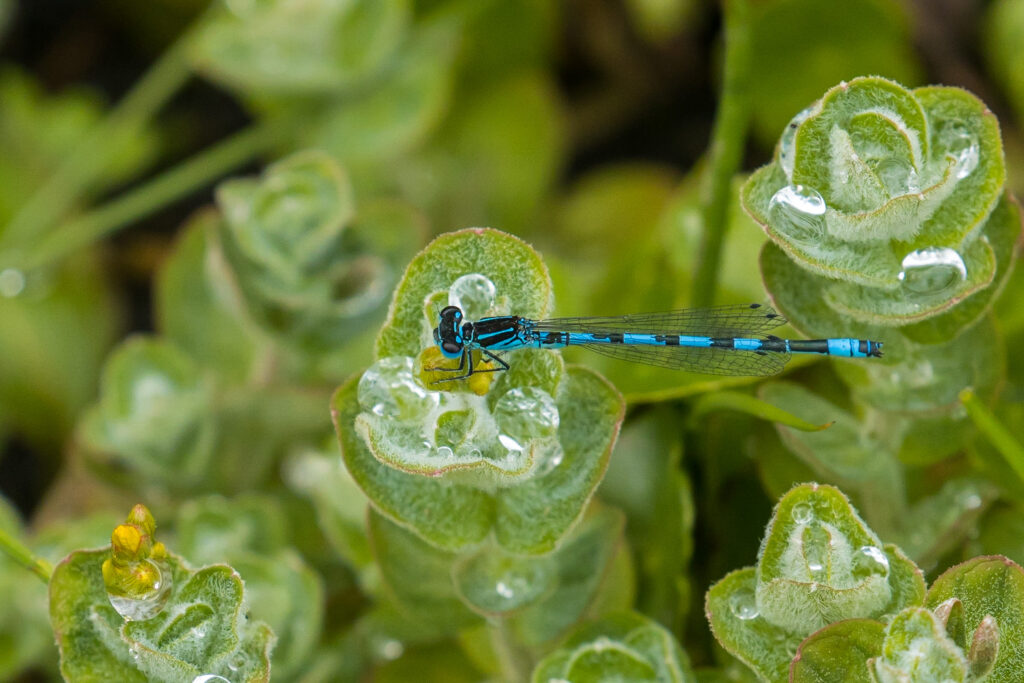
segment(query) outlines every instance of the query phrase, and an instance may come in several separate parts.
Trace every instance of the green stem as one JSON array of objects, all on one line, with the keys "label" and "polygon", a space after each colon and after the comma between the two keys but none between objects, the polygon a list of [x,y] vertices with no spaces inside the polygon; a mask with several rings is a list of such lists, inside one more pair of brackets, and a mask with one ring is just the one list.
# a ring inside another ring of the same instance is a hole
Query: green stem
[{"label": "green stem", "polygon": [[22,266],[27,270],[50,265],[76,250],[201,188],[274,146],[292,126],[290,121],[282,120],[275,123],[256,124],[240,132],[106,204],[63,225],[49,234],[28,255]]},{"label": "green stem", "polygon": [[1020,479],[1024,483],[1024,447],[1014,436],[978,398],[972,390],[966,389],[960,392],[959,397],[973,423],[1003,457]]},{"label": "green stem", "polygon": [[98,124],[70,151],[61,164],[35,192],[13,218],[3,233],[3,244],[16,247],[36,241],[51,229],[89,189],[90,184],[103,174],[111,162],[142,129],[163,104],[183,86],[191,74],[185,55],[186,46],[192,34],[191,29],[162,55],[104,120]]},{"label": "green stem", "polygon": [[5,529],[0,528],[0,549],[13,560],[39,577],[44,583],[48,583],[53,569],[48,562],[33,555],[29,549],[20,541],[12,536]]},{"label": "green stem", "polygon": [[508,620],[501,617],[495,617],[489,624],[492,640],[502,673],[502,680],[508,683],[524,683],[530,679],[532,668],[530,657],[517,642],[509,627]]},{"label": "green stem", "polygon": [[702,203],[703,233],[694,280],[693,306],[706,307],[713,303],[724,241],[727,228],[733,178],[740,168],[749,121],[748,83],[751,57],[751,30],[749,0],[723,0],[725,51],[722,90],[711,142]]}]

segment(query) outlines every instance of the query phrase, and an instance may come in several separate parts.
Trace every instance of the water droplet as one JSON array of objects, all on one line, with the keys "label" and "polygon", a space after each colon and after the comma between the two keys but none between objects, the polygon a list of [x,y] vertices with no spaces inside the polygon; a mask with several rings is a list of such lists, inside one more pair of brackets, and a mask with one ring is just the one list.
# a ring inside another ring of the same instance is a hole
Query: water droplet
[{"label": "water droplet", "polygon": [[982,497],[975,492],[969,491],[961,494],[960,501],[964,509],[969,510],[975,510],[981,507],[983,503]]},{"label": "water droplet", "polygon": [[461,276],[453,282],[449,289],[448,299],[449,305],[461,308],[467,320],[475,320],[485,316],[490,312],[495,303],[496,287],[490,279],[483,275],[475,273]]},{"label": "water droplet", "polygon": [[757,618],[759,614],[754,593],[748,589],[741,589],[730,596],[729,604],[730,610],[734,616],[742,620],[751,620]]},{"label": "water droplet", "polygon": [[228,664],[228,668],[233,672],[236,672],[242,669],[246,664],[247,660],[244,654],[239,653],[234,656]]},{"label": "water droplet", "polygon": [[909,292],[917,294],[937,294],[966,279],[967,275],[967,268],[960,254],[954,250],[947,247],[927,247],[909,253],[903,258],[898,278]]},{"label": "water droplet", "polygon": [[544,390],[534,387],[517,387],[507,392],[499,399],[494,408],[493,415],[502,434],[507,435],[521,444],[535,438],[550,437],[556,434],[560,421],[558,409],[553,398]]},{"label": "water droplet", "polygon": [[888,194],[892,197],[918,193],[921,189],[917,171],[909,161],[899,158],[886,158],[879,161],[875,166],[874,171]]},{"label": "water droplet", "polygon": [[24,273],[20,270],[13,268],[6,268],[0,272],[0,295],[9,298],[13,298],[21,294],[25,287],[26,281]]},{"label": "water droplet", "polygon": [[778,190],[772,197],[769,203],[769,221],[787,237],[797,240],[812,240],[820,237],[824,227],[824,216],[827,207],[822,195],[812,188],[799,185],[788,185]]},{"label": "water droplet", "polygon": [[814,518],[813,507],[807,503],[798,503],[791,509],[791,516],[793,520],[799,524],[809,524]]},{"label": "water droplet", "polygon": [[780,140],[779,162],[788,179],[791,179],[795,158],[795,136],[800,125],[804,121],[813,113],[815,104],[799,112],[787,125],[782,134]]},{"label": "water droplet", "polygon": [[358,400],[363,409],[382,417],[399,417],[405,420],[423,417],[440,404],[439,393],[424,388],[413,376],[413,359],[406,357],[388,357],[378,361],[365,371],[359,382],[358,389]]},{"label": "water droplet", "polygon": [[887,576],[889,572],[889,561],[883,550],[875,546],[862,546],[853,554],[851,573],[854,578],[864,579],[874,575]]},{"label": "water droplet", "polygon": [[980,146],[976,137],[964,123],[955,120],[940,122],[936,128],[936,144],[938,151],[955,158],[956,162],[956,178],[966,178],[978,165],[980,153]]},{"label": "water droplet", "polygon": [[454,453],[451,447],[445,446],[439,446],[436,450],[436,456],[446,459],[450,459],[454,458]]},{"label": "water droplet", "polygon": [[192,683],[232,683],[228,678],[213,674],[202,674],[192,679]]},{"label": "water droplet", "polygon": [[819,524],[805,526],[802,536],[802,551],[810,577],[814,581],[824,580],[827,574],[829,554],[831,547],[831,534]]},{"label": "water droplet", "polygon": [[151,575],[147,580],[152,589],[143,595],[131,597],[108,592],[108,599],[113,608],[127,621],[143,621],[158,615],[168,601],[172,586],[170,570],[161,562],[147,559],[140,562],[147,565],[143,570]]},{"label": "water droplet", "polygon": [[378,651],[382,658],[388,660],[394,660],[400,657],[404,652],[404,646],[401,641],[394,639],[387,639],[379,644]]},{"label": "water droplet", "polygon": [[508,451],[507,455],[511,456],[515,453],[523,451],[524,449],[523,445],[507,434],[498,434],[498,442]]}]

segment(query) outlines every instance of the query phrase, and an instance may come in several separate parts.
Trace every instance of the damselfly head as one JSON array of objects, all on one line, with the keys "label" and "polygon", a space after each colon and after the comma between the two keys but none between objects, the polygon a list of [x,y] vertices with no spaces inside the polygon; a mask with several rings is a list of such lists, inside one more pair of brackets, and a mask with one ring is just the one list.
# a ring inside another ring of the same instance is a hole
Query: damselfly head
[{"label": "damselfly head", "polygon": [[438,325],[434,330],[434,339],[444,356],[451,358],[458,358],[462,354],[464,346],[460,325],[463,315],[461,310],[454,306],[448,306],[440,311]]}]

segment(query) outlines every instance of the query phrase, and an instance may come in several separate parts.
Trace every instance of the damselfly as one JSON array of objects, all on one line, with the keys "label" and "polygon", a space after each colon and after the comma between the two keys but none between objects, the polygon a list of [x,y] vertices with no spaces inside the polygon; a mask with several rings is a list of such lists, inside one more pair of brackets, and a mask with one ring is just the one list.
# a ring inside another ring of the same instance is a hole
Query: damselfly
[{"label": "damselfly", "polygon": [[[464,373],[443,381],[463,379],[477,372],[507,371],[509,364],[497,354],[521,348],[557,348],[580,346],[609,357],[661,367],[713,375],[767,376],[780,372],[792,354],[813,354],[860,358],[882,356],[882,342],[848,338],[801,340],[784,339],[765,333],[787,322],[771,308],[760,303],[722,307],[606,317],[582,317],[533,320],[517,316],[486,317],[474,322],[466,321],[460,308],[450,305],[440,311],[438,324],[433,331],[434,340],[446,358],[460,360],[456,368],[431,368],[439,371]],[[496,367],[474,371],[474,350],[495,363]]]}]

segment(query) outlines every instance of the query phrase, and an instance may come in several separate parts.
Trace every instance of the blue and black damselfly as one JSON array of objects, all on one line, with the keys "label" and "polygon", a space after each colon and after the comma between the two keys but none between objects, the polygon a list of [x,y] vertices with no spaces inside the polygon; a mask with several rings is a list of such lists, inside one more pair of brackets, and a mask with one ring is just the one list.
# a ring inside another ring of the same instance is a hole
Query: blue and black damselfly
[{"label": "blue and black damselfly", "polygon": [[[606,317],[582,317],[533,320],[517,316],[486,317],[474,322],[465,320],[460,307],[448,306],[440,311],[438,324],[433,331],[434,339],[445,358],[461,360],[456,368],[430,368],[439,371],[464,373],[442,381],[464,379],[477,372],[507,371],[509,364],[497,354],[521,348],[560,348],[578,346],[614,358],[661,367],[713,375],[766,376],[780,372],[792,354],[813,354],[859,358],[882,357],[882,342],[848,338],[805,340],[782,339],[766,332],[786,323],[786,319],[769,307],[758,303],[722,307]],[[496,367],[474,370],[474,350],[494,363]]]}]

